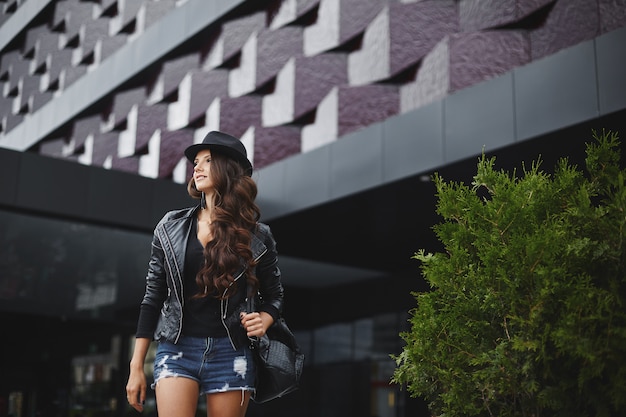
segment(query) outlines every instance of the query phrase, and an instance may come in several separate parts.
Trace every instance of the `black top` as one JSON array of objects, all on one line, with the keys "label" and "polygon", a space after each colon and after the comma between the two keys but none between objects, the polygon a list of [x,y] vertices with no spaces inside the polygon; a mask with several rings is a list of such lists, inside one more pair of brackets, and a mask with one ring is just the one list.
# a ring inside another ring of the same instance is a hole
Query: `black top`
[{"label": "black top", "polygon": [[[183,293],[185,297],[185,303],[183,309],[183,335],[199,337],[223,337],[227,336],[227,332],[220,319],[220,300],[215,297],[216,293],[211,293],[207,296],[202,298],[193,298],[193,296],[202,292],[199,288],[196,282],[196,277],[204,261],[203,254],[203,247],[201,243],[197,238],[197,234],[191,233],[188,240],[185,259],[184,274]],[[197,218],[194,216],[192,224],[192,231],[197,229]]]},{"label": "black top", "polygon": [[[210,294],[206,297],[200,298],[192,298],[201,291],[196,282],[196,276],[204,261],[202,244],[197,238],[197,233],[190,233],[186,248],[183,282],[183,292],[185,300],[183,308],[183,335],[198,337],[227,337],[227,332],[221,320],[220,300],[215,298],[215,294]],[[152,338],[157,324],[160,312],[154,307],[142,303],[137,328],[136,337]],[[197,231],[197,219],[194,215],[192,222],[192,231]],[[238,291],[245,290],[245,285],[240,285]]]}]

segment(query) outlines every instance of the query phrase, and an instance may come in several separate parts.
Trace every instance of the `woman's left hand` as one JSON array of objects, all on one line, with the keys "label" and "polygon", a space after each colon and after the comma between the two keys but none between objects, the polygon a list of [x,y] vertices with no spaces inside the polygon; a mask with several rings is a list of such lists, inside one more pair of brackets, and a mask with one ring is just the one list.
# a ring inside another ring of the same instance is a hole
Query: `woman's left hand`
[{"label": "woman's left hand", "polygon": [[265,312],[260,312],[243,313],[242,311],[241,316],[241,323],[246,331],[248,337],[261,337],[265,334],[267,330],[273,323],[273,319],[271,315]]}]

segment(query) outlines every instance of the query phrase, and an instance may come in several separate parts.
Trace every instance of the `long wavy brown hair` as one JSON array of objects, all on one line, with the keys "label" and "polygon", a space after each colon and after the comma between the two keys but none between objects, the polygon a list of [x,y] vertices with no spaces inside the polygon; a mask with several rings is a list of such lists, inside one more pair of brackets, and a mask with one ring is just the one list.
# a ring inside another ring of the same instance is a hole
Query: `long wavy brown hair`
[{"label": "long wavy brown hair", "polygon": [[[243,167],[234,160],[218,153],[211,153],[210,176],[214,188],[213,199],[213,220],[210,226],[212,237],[203,252],[204,262],[196,277],[199,292],[193,298],[201,298],[211,295],[220,299],[228,298],[237,292],[237,285],[234,274],[243,266],[249,288],[258,289],[258,280],[253,272],[255,264],[250,247],[252,234],[260,217],[260,211],[255,202],[257,191],[256,183],[247,175]],[[189,195],[196,199],[201,199],[202,193],[196,189],[194,181],[191,177],[187,187]]]}]

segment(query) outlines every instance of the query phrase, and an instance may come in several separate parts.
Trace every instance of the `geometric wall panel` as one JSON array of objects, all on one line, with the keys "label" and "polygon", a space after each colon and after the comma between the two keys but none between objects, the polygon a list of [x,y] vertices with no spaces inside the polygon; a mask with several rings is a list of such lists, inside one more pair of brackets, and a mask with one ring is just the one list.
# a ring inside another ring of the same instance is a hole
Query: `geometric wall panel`
[{"label": "geometric wall panel", "polygon": [[[209,3],[202,0],[104,0],[97,2],[65,0],[49,3],[37,17],[20,23],[24,26],[0,49],[0,145],[12,146],[27,137],[30,150],[70,161],[181,181],[184,165],[173,154],[185,144],[200,141],[209,129],[221,129],[244,139],[254,162],[264,167],[300,152],[308,152],[358,130],[411,111],[565,49],[626,26],[626,0],[281,0],[274,2],[248,2],[237,0]],[[107,85],[96,97],[81,97],[80,108],[70,109],[78,79],[81,85]],[[131,79],[112,79],[100,69],[116,65]],[[167,32],[181,41],[160,51],[159,35]],[[2,8],[1,23],[17,15],[19,1]],[[185,24],[173,31],[164,22],[192,22],[199,31],[187,34]],[[147,47],[139,53],[128,54],[140,40]],[[53,121],[48,131],[28,126]],[[208,15],[220,9],[203,24],[197,9]],[[38,131],[42,138],[23,132]]]},{"label": "geometric wall panel", "polygon": [[449,48],[450,60],[450,92],[456,91],[509,71],[514,68],[530,62],[530,44],[526,35],[520,31],[498,31],[494,30],[455,35],[451,36]]},{"label": "geometric wall panel", "polygon": [[624,21],[626,21],[626,0],[599,0],[600,30],[602,34],[618,29],[624,26]]},{"label": "geometric wall panel", "polygon": [[321,0],[318,10],[317,19],[315,23],[305,28],[304,35],[304,53],[308,56],[316,55],[336,48],[360,34],[388,2],[384,0]]},{"label": "geometric wall panel", "polygon": [[584,0],[557,1],[540,27],[530,33],[530,39],[532,47],[531,51],[533,60],[541,58],[584,41],[592,39],[600,34],[598,2],[594,1]]},{"label": "geometric wall panel", "polygon": [[512,24],[526,18],[544,7],[550,6],[555,0],[460,0],[458,3],[459,11],[460,27],[463,32],[470,32],[501,27]]},{"label": "geometric wall panel", "polygon": [[457,7],[453,1],[443,1],[439,0],[404,4],[393,3],[383,9],[372,21],[365,30],[360,48],[349,55],[349,67],[350,83],[354,85],[360,85],[390,78],[418,63],[442,38],[458,30],[457,19]]}]

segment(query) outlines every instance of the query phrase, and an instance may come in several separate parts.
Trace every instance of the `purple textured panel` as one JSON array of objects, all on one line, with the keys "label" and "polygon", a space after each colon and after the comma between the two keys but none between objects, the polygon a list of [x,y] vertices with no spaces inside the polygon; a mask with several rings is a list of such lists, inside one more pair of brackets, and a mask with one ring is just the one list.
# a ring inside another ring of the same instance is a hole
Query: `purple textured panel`
[{"label": "purple textured panel", "polygon": [[601,33],[606,33],[626,26],[626,0],[599,0],[599,9],[601,25]]},{"label": "purple textured panel", "polygon": [[222,98],[220,105],[220,129],[236,137],[241,137],[250,126],[261,126],[261,96],[244,96],[236,98]]},{"label": "purple textured panel", "polygon": [[110,116],[113,117],[114,123],[114,127],[116,128],[125,123],[129,112],[135,104],[143,105],[146,99],[145,88],[135,88],[137,89],[128,90],[115,95],[113,108]]},{"label": "purple textured panel", "polygon": [[297,0],[296,3],[296,16],[299,17],[303,16],[305,14],[315,7],[318,6],[320,0]]},{"label": "purple textured panel", "polygon": [[192,75],[192,83],[189,116],[189,122],[192,123],[204,117],[206,110],[216,97],[227,96],[228,84],[228,72],[224,70],[215,70],[208,72],[194,72]]},{"label": "purple textured panel", "polygon": [[341,4],[340,17],[340,31],[339,42],[341,44],[361,34],[369,24],[381,11],[387,4],[388,0],[340,0]]},{"label": "purple textured panel", "polygon": [[105,59],[126,44],[128,37],[126,34],[121,33],[114,36],[106,37],[102,39],[101,54],[101,60]]},{"label": "purple textured panel", "polygon": [[46,25],[42,25],[31,28],[27,30],[26,39],[24,44],[23,53],[25,55],[33,54],[33,60],[36,59],[36,55],[34,55],[37,51],[35,49],[39,43],[41,38],[47,35],[49,31]]},{"label": "purple textured panel", "polygon": [[5,79],[11,76],[12,69],[13,63],[21,59],[21,55],[19,51],[13,50],[14,51],[9,51],[5,53],[0,56],[0,78]]},{"label": "purple textured panel", "polygon": [[295,11],[291,6],[294,4],[287,1],[279,2],[281,7],[274,8],[268,11],[269,16],[270,26],[275,29],[281,27],[294,23],[303,16],[308,13],[319,5],[320,0],[296,0],[295,7]]},{"label": "purple textured panel", "polygon": [[458,21],[457,6],[453,0],[432,0],[406,4],[394,3],[390,5],[390,30],[391,46],[390,55],[391,76],[395,75],[413,64],[418,62],[442,39],[447,35],[455,33],[459,30]]},{"label": "purple textured panel", "polygon": [[162,132],[161,137],[159,167],[159,178],[167,178],[171,177],[173,171],[176,166],[184,155],[184,149],[192,144],[193,144],[193,133],[189,130],[180,130],[176,131],[166,131]]},{"label": "purple textured panel", "polygon": [[462,89],[479,82],[507,72],[515,67],[523,65],[530,61],[530,47],[528,39],[524,32],[510,31],[487,31],[465,34],[451,36],[449,44],[450,68],[450,92]]},{"label": "purple textured panel", "polygon": [[226,61],[231,58],[240,51],[243,46],[253,32],[261,30],[265,28],[266,20],[265,12],[254,14],[241,18],[228,21],[223,24],[221,37],[223,40],[223,60]]},{"label": "purple textured panel", "polygon": [[531,32],[532,60],[541,58],[568,47],[593,38],[599,35],[599,14],[597,1],[583,0],[558,0],[549,14],[543,26]]},{"label": "purple textured panel", "polygon": [[[320,0],[296,0],[296,5],[295,10],[290,10],[289,17],[285,16],[284,13],[281,17],[280,9],[271,10],[269,14],[270,26],[275,27],[279,27],[288,24],[292,23],[300,18],[310,11],[314,8],[318,6]],[[281,7],[288,3],[286,2],[282,2]],[[277,17],[281,21],[279,22],[274,21]]]},{"label": "purple textured panel", "polygon": [[137,126],[135,141],[135,151],[143,151],[148,145],[149,140],[157,129],[164,131],[167,123],[167,104],[155,104],[150,106],[144,106],[140,105],[138,109]]},{"label": "purple textured panel", "polygon": [[397,86],[383,85],[366,85],[368,86],[354,87],[349,88],[345,87],[339,89],[338,128],[338,137],[359,129],[384,120],[399,113],[399,94]]},{"label": "purple textured panel", "polygon": [[10,131],[22,122],[24,118],[24,114],[14,114],[10,113],[6,115],[5,133]]},{"label": "purple textured panel", "polygon": [[333,87],[347,84],[347,58],[345,54],[335,53],[326,53],[312,57],[302,57],[296,59],[296,69],[294,107],[294,120],[300,117],[316,108],[319,103],[328,93]]},{"label": "purple textured panel", "polygon": [[107,159],[117,155],[118,143],[118,132],[102,133],[95,137],[93,146],[92,165],[102,167]]},{"label": "purple textured panel", "polygon": [[468,32],[497,27],[502,26],[516,22],[524,18],[543,7],[554,2],[554,0],[461,0],[459,4],[459,14],[461,30]]},{"label": "purple textured panel", "polygon": [[30,76],[27,74],[25,74],[22,79],[22,89],[20,99],[20,109],[26,109],[31,114],[33,110],[29,107],[29,102],[31,98],[39,93],[39,85],[40,81],[39,76]]},{"label": "purple textured panel", "polygon": [[517,0],[517,5],[518,9],[517,14],[518,19],[522,19],[539,10],[554,3],[554,2],[558,0]]},{"label": "purple textured panel", "polygon": [[[125,0],[123,4],[124,4],[123,10],[119,11],[122,13],[122,28],[124,28],[130,23],[135,20],[139,10],[143,4],[147,0]],[[118,9],[121,3],[118,0]]]},{"label": "purple textured panel", "polygon": [[67,142],[62,138],[59,139],[48,140],[43,142],[38,145],[38,154],[51,157],[59,158],[63,157],[63,148]]},{"label": "purple textured panel", "polygon": [[58,50],[60,41],[59,40],[59,33],[49,32],[42,36],[39,40],[39,46],[40,50],[39,53],[46,55],[54,52]]},{"label": "purple textured panel", "polygon": [[4,97],[4,96],[0,94],[0,132],[1,130],[2,117],[7,114],[10,114],[12,109],[13,97]]},{"label": "purple textured panel", "polygon": [[70,0],[66,0],[70,5],[65,21],[65,34],[70,39],[78,36],[81,25],[93,19],[93,3],[89,2],[84,2],[76,0],[72,1]]},{"label": "purple textured panel", "polygon": [[150,1],[146,3],[146,18],[145,27],[148,27],[165,15],[167,12],[176,7],[176,0],[162,0],[158,1]]},{"label": "purple textured panel", "polygon": [[177,90],[180,83],[187,73],[198,68],[199,64],[199,58],[198,54],[191,54],[167,61],[163,64],[162,73],[164,91],[163,94],[165,98]]},{"label": "purple textured panel", "polygon": [[93,52],[97,41],[101,39],[108,38],[109,23],[108,19],[103,19],[91,20],[85,20],[85,29],[83,38],[80,46],[82,50],[83,57],[85,57]]},{"label": "purple textured panel", "polygon": [[97,115],[76,120],[73,126],[73,130],[71,138],[74,142],[74,146],[77,151],[82,151],[86,138],[90,135],[98,136],[100,131],[100,127],[102,120],[101,116]]},{"label": "purple textured panel", "polygon": [[[38,68],[45,63],[47,58],[50,54],[54,54],[58,52],[59,38],[59,34],[50,32],[43,36],[39,39],[39,43],[38,50],[34,59]],[[57,79],[58,77],[58,71],[57,73]]]},{"label": "purple textured panel", "polygon": [[31,112],[34,113],[47,103],[52,100],[53,96],[53,92],[38,92],[37,94],[33,95],[32,99],[31,108]]},{"label": "purple textured panel", "polygon": [[258,34],[257,45],[257,60],[256,87],[261,86],[274,77],[278,72],[291,57],[297,57],[302,55],[303,28],[294,26],[289,26],[276,30],[264,30]]},{"label": "purple textured panel", "polygon": [[64,27],[72,6],[74,2],[67,0],[65,1],[59,1],[55,3],[54,8],[54,12],[52,17],[52,21],[51,23],[53,28],[58,30]]},{"label": "purple textured panel", "polygon": [[112,7],[117,7],[117,4],[118,0],[100,0],[100,6],[102,10],[102,11],[106,13],[110,11]]},{"label": "purple textured panel", "polygon": [[19,57],[12,62],[11,66],[10,77],[8,81],[8,86],[9,90],[13,90],[18,88],[19,83],[22,78],[28,76],[29,72],[30,64],[30,60],[25,60]]},{"label": "purple textured panel", "polygon": [[293,126],[280,126],[268,128],[256,128],[254,132],[254,161],[255,169],[259,169],[292,155],[300,153],[301,149],[301,145],[300,128]]},{"label": "purple textured panel", "polygon": [[111,168],[116,170],[130,173],[137,174],[139,169],[139,157],[135,156],[130,156],[132,157],[127,157],[123,158],[115,157],[112,158]]},{"label": "purple textured panel", "polygon": [[516,6],[517,0],[461,0],[459,4],[459,18],[461,30],[470,32],[488,28],[496,27],[517,20],[516,14],[517,8]]},{"label": "purple textured panel", "polygon": [[82,66],[70,66],[65,68],[64,87],[65,89],[69,86],[84,75],[86,74],[87,70],[86,66],[80,65]]},{"label": "purple textured panel", "polygon": [[56,50],[52,51],[50,61],[50,66],[48,70],[49,79],[50,83],[54,83],[58,81],[61,73],[67,67],[71,67],[72,51],[64,49],[65,50]]}]

